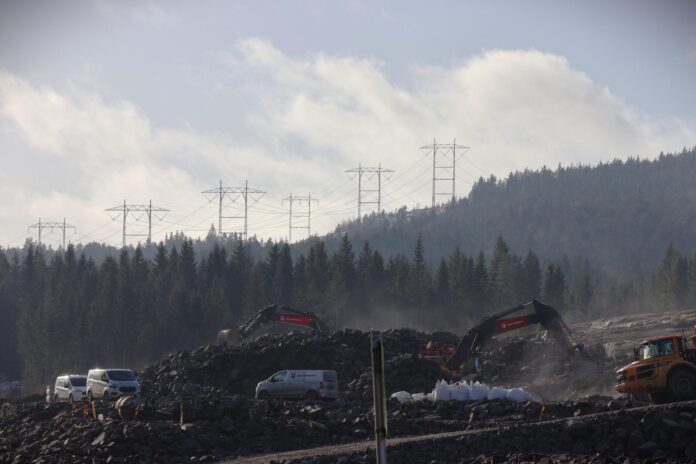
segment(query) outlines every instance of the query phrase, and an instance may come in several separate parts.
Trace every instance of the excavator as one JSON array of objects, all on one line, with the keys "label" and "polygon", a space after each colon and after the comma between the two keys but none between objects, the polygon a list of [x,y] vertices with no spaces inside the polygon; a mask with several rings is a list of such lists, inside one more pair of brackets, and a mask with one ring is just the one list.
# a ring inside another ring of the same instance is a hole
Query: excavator
[{"label": "excavator", "polygon": [[[590,359],[583,345],[572,342],[571,331],[554,308],[538,300],[533,300],[490,316],[484,317],[465,334],[457,347],[449,356],[444,366],[449,371],[459,373],[481,372],[479,357],[481,349],[486,342],[495,336],[535,324],[539,324],[569,353],[578,353],[585,358]],[[508,317],[518,313],[524,314],[513,317]]]},{"label": "excavator", "polygon": [[258,311],[245,322],[239,326],[237,332],[233,329],[224,329],[219,332],[217,338],[217,344],[222,345],[239,343],[243,341],[258,330],[263,326],[272,322],[277,322],[304,327],[311,329],[313,333],[327,333],[328,329],[325,323],[313,313],[308,311],[300,311],[281,304],[274,304],[264,307]]},{"label": "excavator", "polygon": [[645,341],[634,348],[634,362],[618,370],[615,390],[620,393],[635,395],[648,395],[656,404],[696,399],[696,326],[690,340],[690,347],[685,335],[673,335],[656,338]]}]

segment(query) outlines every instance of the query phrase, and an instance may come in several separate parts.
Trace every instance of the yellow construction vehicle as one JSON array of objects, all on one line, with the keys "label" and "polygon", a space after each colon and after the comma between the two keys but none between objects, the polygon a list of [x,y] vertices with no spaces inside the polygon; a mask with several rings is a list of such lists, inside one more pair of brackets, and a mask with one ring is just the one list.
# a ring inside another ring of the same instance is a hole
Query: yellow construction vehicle
[{"label": "yellow construction vehicle", "polygon": [[639,395],[648,394],[655,403],[663,403],[696,399],[696,326],[690,341],[691,347],[687,346],[687,337],[675,335],[657,338],[645,341],[633,349],[635,361],[617,371],[617,382],[615,389],[620,393]]}]

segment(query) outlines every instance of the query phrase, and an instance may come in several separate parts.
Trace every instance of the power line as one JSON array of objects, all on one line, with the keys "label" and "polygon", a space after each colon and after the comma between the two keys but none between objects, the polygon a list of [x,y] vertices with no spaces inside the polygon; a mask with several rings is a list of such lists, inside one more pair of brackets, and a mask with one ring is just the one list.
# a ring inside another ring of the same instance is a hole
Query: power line
[{"label": "power line", "polygon": [[42,242],[42,231],[45,229],[53,230],[58,229],[62,230],[62,245],[65,249],[66,233],[66,229],[73,229],[74,232],[76,232],[76,227],[72,225],[66,223],[65,218],[64,218],[62,223],[60,222],[42,222],[40,217],[38,223],[28,226],[28,233],[30,233],[32,229],[38,229],[38,242],[40,246]]},{"label": "power line", "polygon": [[[107,212],[117,212],[121,214],[123,219],[122,232],[122,246],[125,247],[128,236],[147,236],[147,243],[151,243],[152,229],[152,212],[162,212],[166,214],[169,210],[164,208],[153,206],[151,199],[148,205],[140,205],[134,204],[128,205],[124,199],[123,205],[106,209]],[[127,217],[130,212],[139,212],[147,214],[148,220],[148,234],[127,234]],[[162,220],[164,216],[161,218],[156,215],[157,219]]]},{"label": "power line", "polygon": [[[457,149],[460,156],[470,147],[456,144],[456,138],[452,144],[437,144],[435,139],[433,139],[433,144],[420,147],[426,156],[432,155],[433,163],[432,192],[432,207],[436,206],[436,197],[443,195],[451,196],[452,201],[456,196],[456,162],[458,154]],[[451,191],[437,191],[438,182],[442,182],[451,183]],[[443,161],[449,158],[451,154],[451,161]]]},{"label": "power line", "polygon": [[[248,218],[249,198],[250,194],[254,203],[258,201],[265,192],[257,189],[250,189],[246,180],[244,187],[223,187],[222,180],[220,180],[220,184],[218,188],[211,189],[201,192],[206,195],[214,195],[218,198],[219,207],[218,218],[219,216],[218,234],[223,235],[223,219],[244,219],[242,233],[243,239],[247,241],[248,235]],[[241,195],[244,205],[243,216],[223,216],[223,204],[225,198],[231,198],[234,203]],[[230,195],[234,195],[233,199]]]},{"label": "power line", "polygon": [[[358,220],[362,221],[362,205],[367,204],[377,204],[377,212],[381,212],[381,187],[382,173],[386,174],[387,180],[394,171],[387,169],[381,167],[381,163],[378,167],[362,167],[359,163],[359,167],[345,171],[353,180],[357,174],[358,182]],[[363,185],[363,176],[365,176],[367,181],[371,183],[373,188],[365,188]],[[374,185],[375,177],[377,185],[375,190]],[[366,193],[367,200],[362,199]]]},{"label": "power line", "polygon": [[[311,236],[311,206],[313,201],[318,204],[318,200],[311,198],[311,193],[306,196],[297,196],[293,197],[292,192],[287,199],[282,200],[282,203],[288,202],[289,206],[288,216],[289,218],[289,226],[288,242],[292,244],[292,229],[307,229],[307,236]],[[306,225],[293,225],[293,218],[298,219],[306,219]],[[304,204],[306,205],[306,209],[302,209],[299,211],[293,209],[294,203],[298,203],[300,207]]]}]

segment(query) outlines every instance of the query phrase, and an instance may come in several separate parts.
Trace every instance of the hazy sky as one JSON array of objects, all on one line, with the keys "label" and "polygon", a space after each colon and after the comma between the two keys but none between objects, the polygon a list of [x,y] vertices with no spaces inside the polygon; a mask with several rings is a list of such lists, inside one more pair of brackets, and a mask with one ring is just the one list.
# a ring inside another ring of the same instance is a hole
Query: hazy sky
[{"label": "hazy sky", "polygon": [[[262,237],[287,238],[287,205],[280,202],[290,194],[317,197],[312,216],[313,232],[323,233],[357,213],[357,183],[343,172],[359,165],[382,165],[397,172],[382,184],[385,209],[430,204],[432,163],[418,148],[435,138],[472,146],[458,163],[457,191],[464,195],[479,175],[505,175],[512,170],[640,156],[647,157],[696,145],[696,1],[361,2],[265,1],[126,2],[105,1],[4,1],[0,3],[0,157],[0,245],[21,245],[30,223],[65,219],[79,228],[69,239],[120,244],[121,225],[103,210],[121,203],[152,203],[172,210],[155,228],[155,240],[176,229],[198,236],[217,221],[217,205],[199,192],[223,182],[225,186],[248,185],[268,192],[250,207],[249,231]],[[144,217],[129,216],[129,232],[143,232]],[[224,223],[227,230],[239,230],[240,222],[231,218]],[[234,217],[238,204],[229,199],[225,213]],[[59,234],[45,234],[46,243],[58,244]]]}]

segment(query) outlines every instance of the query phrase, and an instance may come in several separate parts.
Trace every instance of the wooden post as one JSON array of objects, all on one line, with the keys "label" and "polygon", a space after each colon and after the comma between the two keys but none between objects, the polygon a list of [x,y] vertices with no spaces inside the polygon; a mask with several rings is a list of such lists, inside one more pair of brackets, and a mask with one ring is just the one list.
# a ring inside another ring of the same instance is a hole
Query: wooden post
[{"label": "wooden post", "polygon": [[376,452],[376,460],[377,464],[387,464],[386,449],[387,425],[387,417],[384,378],[384,354],[382,342],[381,332],[371,331],[371,338],[372,369],[373,381],[373,387],[375,426]]}]

